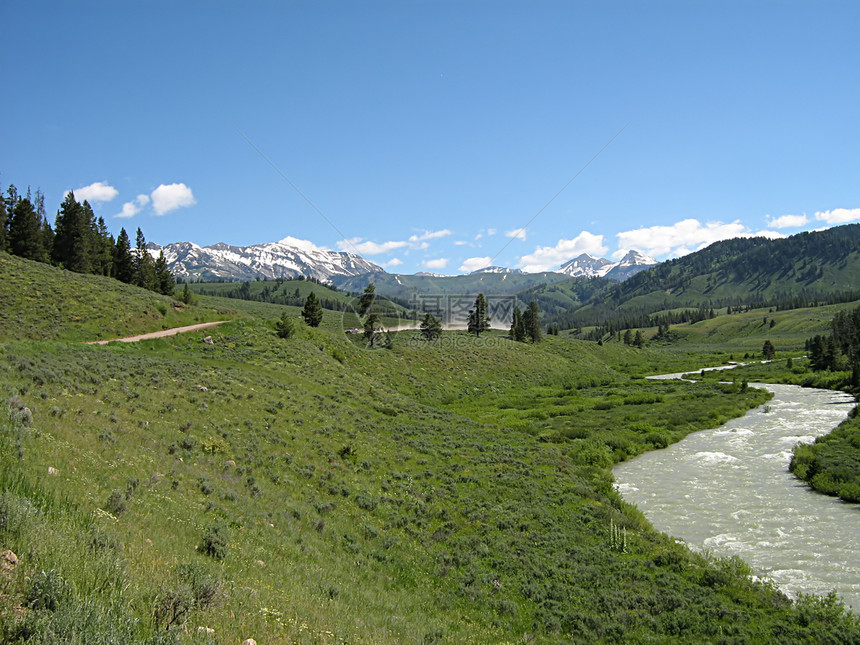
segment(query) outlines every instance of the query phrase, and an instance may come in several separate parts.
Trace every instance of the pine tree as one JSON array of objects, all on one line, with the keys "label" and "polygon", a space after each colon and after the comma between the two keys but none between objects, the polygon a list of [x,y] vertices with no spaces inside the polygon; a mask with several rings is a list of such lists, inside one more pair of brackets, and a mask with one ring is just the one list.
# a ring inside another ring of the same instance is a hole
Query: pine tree
[{"label": "pine tree", "polygon": [[364,324],[364,336],[369,341],[371,349],[374,347],[376,335],[379,330],[378,326],[379,316],[373,312],[367,315]]},{"label": "pine tree", "polygon": [[[277,334],[280,338],[287,339],[291,338],[295,333],[295,324],[286,311],[284,311],[280,319],[276,323],[276,330]],[[186,288],[187,290],[187,283]]]},{"label": "pine tree", "polygon": [[638,348],[642,348],[643,344],[643,338],[641,330],[637,330],[634,337],[632,344]]},{"label": "pine tree", "polygon": [[307,325],[311,327],[318,327],[322,321],[323,315],[323,311],[319,300],[315,293],[311,290],[305,301],[301,315]]},{"label": "pine tree", "polygon": [[47,260],[44,248],[41,226],[38,215],[29,199],[25,198],[17,201],[9,221],[9,243],[10,251],[15,255],[28,259],[43,262]]},{"label": "pine tree", "polygon": [[134,284],[143,288],[154,290],[155,284],[155,269],[154,262],[146,247],[145,237],[139,227],[136,235],[136,247],[134,257]]},{"label": "pine tree", "polygon": [[94,237],[92,264],[93,264],[93,272],[99,275],[110,276],[112,271],[114,244],[113,238],[108,231],[103,217],[99,217],[96,223],[96,229]]},{"label": "pine tree", "polygon": [[473,309],[469,311],[468,324],[467,328],[469,333],[475,333],[478,338],[481,332],[485,331],[490,328],[490,320],[487,314],[487,304],[484,296],[482,293],[477,296]]},{"label": "pine tree", "polygon": [[515,306],[513,311],[512,322],[510,330],[510,335],[512,339],[518,342],[524,342],[526,337],[526,331],[522,313],[517,305]]},{"label": "pine tree", "polygon": [[365,289],[359,301],[359,315],[364,316],[371,308],[375,299],[375,283],[370,283]]},{"label": "pine tree", "polygon": [[762,355],[765,360],[772,360],[775,355],[775,349],[773,345],[770,340],[765,340],[763,346],[762,351]]},{"label": "pine tree", "polygon": [[75,200],[73,192],[69,191],[66,196],[56,217],[52,255],[52,259],[54,263],[71,271],[82,273],[89,273],[91,269],[90,254],[90,247],[92,239],[92,228],[90,218],[93,212],[86,201],[86,208]]},{"label": "pine tree", "polygon": [[122,282],[129,284],[134,280],[135,270],[130,248],[130,240],[124,228],[122,228],[117,238],[113,251],[112,276]]},{"label": "pine tree", "polygon": [[427,311],[423,320],[420,326],[420,335],[426,340],[433,340],[439,337],[442,331],[442,326],[440,320]]},{"label": "pine tree", "polygon": [[8,226],[9,214],[7,210],[5,198],[0,194],[0,252],[8,251]]},{"label": "pine tree", "polygon": [[523,315],[523,322],[525,329],[526,336],[534,343],[540,342],[541,338],[540,315],[538,306],[536,302],[532,300]]},{"label": "pine tree", "polygon": [[156,290],[162,294],[172,296],[175,289],[175,280],[173,275],[161,250],[154,266]]}]

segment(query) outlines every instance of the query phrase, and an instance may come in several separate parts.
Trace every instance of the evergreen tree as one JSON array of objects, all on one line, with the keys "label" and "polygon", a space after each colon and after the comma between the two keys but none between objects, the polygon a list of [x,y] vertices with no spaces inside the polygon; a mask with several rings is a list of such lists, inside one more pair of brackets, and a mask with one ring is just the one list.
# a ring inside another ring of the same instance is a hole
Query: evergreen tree
[{"label": "evergreen tree", "polygon": [[627,329],[624,334],[623,339],[624,344],[630,346],[633,342],[633,335],[631,330]]},{"label": "evergreen tree", "polygon": [[44,200],[44,196],[40,189],[36,189],[33,204],[40,222],[40,234],[42,238],[42,243],[44,251],[45,262],[50,261],[54,240],[54,233],[48,221]]},{"label": "evergreen tree", "polygon": [[0,252],[8,251],[8,226],[9,214],[7,210],[5,198],[0,194]]},{"label": "evergreen tree", "polygon": [[775,349],[773,345],[770,340],[765,340],[763,346],[762,351],[762,355],[765,360],[772,360],[775,355]]},{"label": "evergreen tree", "polygon": [[311,290],[305,301],[301,315],[307,325],[314,327],[318,327],[322,321],[323,315],[323,311],[319,300],[315,293]]},{"label": "evergreen tree", "polygon": [[194,298],[193,293],[189,290],[188,283],[184,283],[184,287],[180,299],[184,304],[189,305],[194,305]]},{"label": "evergreen tree", "polygon": [[9,246],[12,253],[21,257],[42,262],[46,261],[41,225],[38,215],[29,199],[25,198],[17,201],[9,221]]},{"label": "evergreen tree", "polygon": [[52,255],[52,259],[54,263],[69,270],[81,273],[89,273],[91,269],[90,254],[90,249],[92,237],[92,228],[90,218],[92,210],[85,201],[86,208],[75,200],[73,192],[69,191],[66,196],[56,217]]},{"label": "evergreen tree", "polygon": [[145,238],[140,228],[138,228],[136,236],[136,247],[134,257],[134,284],[140,287],[152,290],[155,290],[155,268],[154,261],[147,250]]},{"label": "evergreen tree", "polygon": [[156,290],[162,294],[171,296],[175,289],[175,282],[174,277],[168,266],[162,250],[154,264]]},{"label": "evergreen tree", "polygon": [[93,272],[99,275],[110,276],[112,272],[114,245],[113,237],[109,234],[103,217],[99,217],[95,224],[95,234],[93,237],[93,256],[92,258]]},{"label": "evergreen tree", "polygon": [[480,333],[490,328],[490,320],[487,314],[487,304],[484,296],[482,293],[477,296],[473,309],[469,311],[468,324],[467,328],[469,333],[475,333],[478,338]]},{"label": "evergreen tree", "polygon": [[538,306],[536,302],[532,300],[523,315],[523,322],[525,329],[526,336],[534,343],[540,342],[541,338],[540,315]]},{"label": "evergreen tree", "polygon": [[369,313],[366,318],[364,324],[364,337],[369,341],[371,349],[374,347],[376,335],[379,330],[379,316],[374,313]]},{"label": "evergreen tree", "polygon": [[638,348],[642,348],[643,344],[643,338],[641,330],[637,330],[634,337],[632,345]]},{"label": "evergreen tree", "polygon": [[440,320],[427,311],[423,320],[420,326],[420,332],[422,337],[427,340],[433,340],[439,337],[442,331],[442,326]]},{"label": "evergreen tree", "polygon": [[[280,338],[287,339],[291,338],[295,333],[295,324],[286,311],[284,311],[280,319],[276,323],[276,330],[277,334]],[[186,288],[187,290],[187,283]]]},{"label": "evergreen tree", "polygon": [[375,299],[375,283],[370,283],[365,289],[359,300],[359,315],[364,316],[371,308]]},{"label": "evergreen tree", "polygon": [[519,306],[515,306],[513,311],[512,322],[510,330],[510,335],[512,339],[518,342],[524,342],[526,337],[526,330],[522,313],[519,308]]},{"label": "evergreen tree", "polygon": [[124,228],[122,228],[117,238],[113,251],[112,276],[122,282],[129,284],[134,280],[135,271],[134,264],[130,248],[130,240]]}]

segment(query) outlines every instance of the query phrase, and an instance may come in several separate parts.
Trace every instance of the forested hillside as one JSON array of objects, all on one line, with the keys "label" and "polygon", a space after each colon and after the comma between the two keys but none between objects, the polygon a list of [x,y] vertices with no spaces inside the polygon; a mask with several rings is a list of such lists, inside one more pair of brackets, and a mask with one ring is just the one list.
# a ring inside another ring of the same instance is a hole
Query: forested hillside
[{"label": "forested hillside", "polygon": [[88,201],[78,202],[72,192],[68,192],[57,213],[53,228],[49,222],[43,196],[38,189],[33,195],[28,188],[27,195],[20,195],[15,185],[10,185],[5,195],[0,195],[0,252],[7,252],[26,259],[50,264],[78,273],[108,276],[117,280],[166,295],[172,295],[176,283],[162,253],[156,260],[148,253],[144,233],[138,227],[134,249],[123,227],[115,240],[108,230],[103,217],[96,217]]},{"label": "forested hillside", "polygon": [[559,315],[557,322],[568,328],[578,326],[604,323],[618,316],[641,317],[656,312],[681,308],[772,307],[777,309],[810,306],[821,303],[844,302],[860,299],[860,223],[813,232],[802,233],[783,239],[741,238],[717,242],[702,250],[658,265],[596,294],[581,308]]}]

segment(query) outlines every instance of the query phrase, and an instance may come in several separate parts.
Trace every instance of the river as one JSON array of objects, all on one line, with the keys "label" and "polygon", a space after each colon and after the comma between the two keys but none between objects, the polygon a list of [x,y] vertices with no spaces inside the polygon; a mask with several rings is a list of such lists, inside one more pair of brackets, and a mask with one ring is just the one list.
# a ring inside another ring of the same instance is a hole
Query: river
[{"label": "river", "polygon": [[860,507],[814,492],[787,471],[793,446],[829,432],[844,419],[854,404],[852,396],[839,392],[785,385],[753,384],[774,392],[774,399],[719,428],[697,432],[666,449],[651,451],[614,467],[616,486],[626,501],[635,504],[658,530],[679,538],[695,550],[706,550],[718,556],[741,555],[757,576],[772,580],[782,591],[795,598],[798,592],[824,594],[833,590],[853,611],[860,611]]}]

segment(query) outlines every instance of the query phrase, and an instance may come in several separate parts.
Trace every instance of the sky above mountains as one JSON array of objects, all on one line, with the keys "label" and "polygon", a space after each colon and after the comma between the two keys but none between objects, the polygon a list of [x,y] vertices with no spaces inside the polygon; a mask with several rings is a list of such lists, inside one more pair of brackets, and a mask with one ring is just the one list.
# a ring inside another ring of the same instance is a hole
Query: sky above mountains
[{"label": "sky above mountains", "polygon": [[860,6],[852,2],[530,2],[482,1],[177,3],[55,2],[12,0],[0,4],[0,50],[7,86],[0,125],[0,183],[43,190],[51,222],[66,190],[88,200],[113,232],[141,227],[150,241],[245,245],[293,237],[310,246],[355,252],[393,272],[461,273],[492,264],[537,271],[551,269],[584,252],[617,260],[631,247],[662,260],[684,254],[723,238],[757,234],[778,236],[860,220],[860,121],[857,117]]}]

